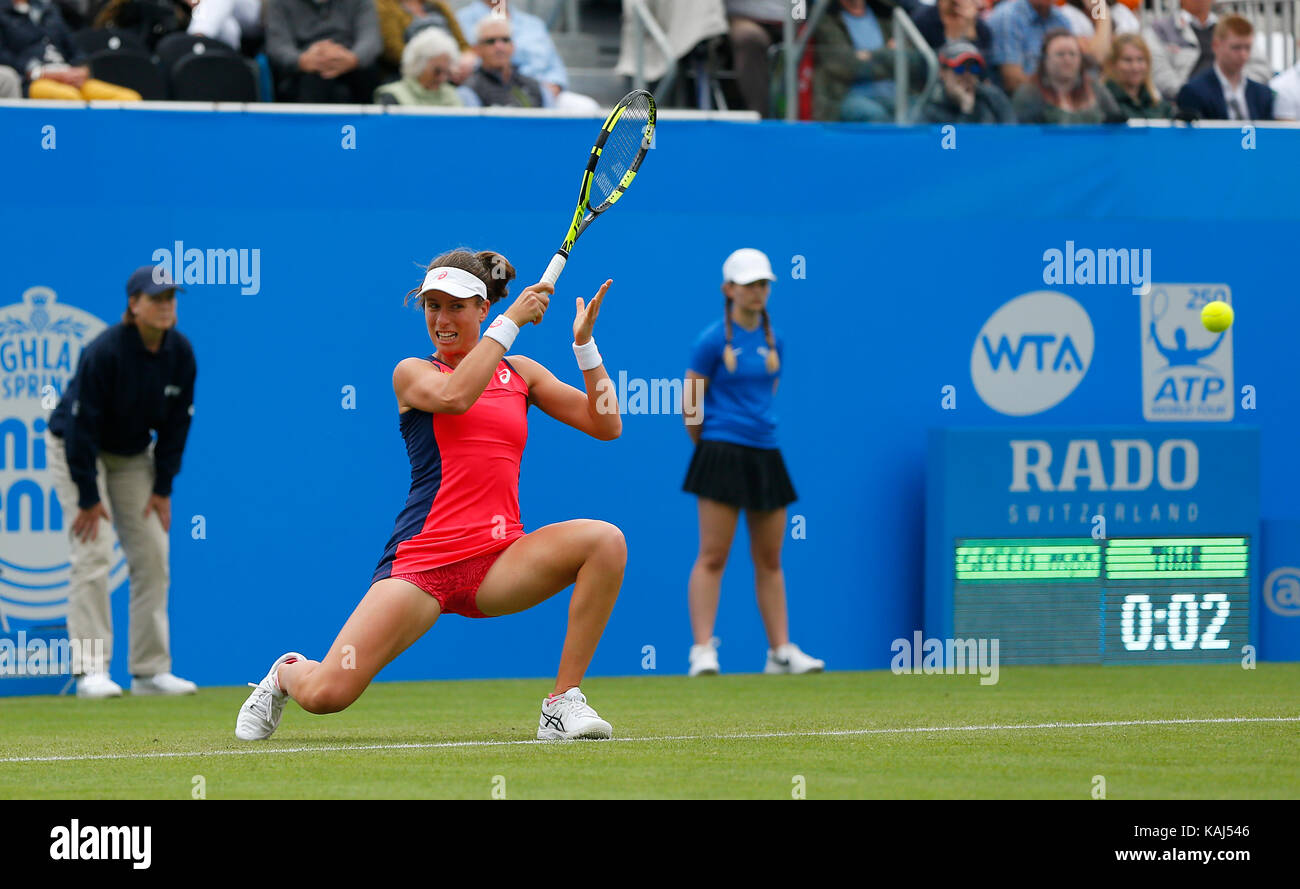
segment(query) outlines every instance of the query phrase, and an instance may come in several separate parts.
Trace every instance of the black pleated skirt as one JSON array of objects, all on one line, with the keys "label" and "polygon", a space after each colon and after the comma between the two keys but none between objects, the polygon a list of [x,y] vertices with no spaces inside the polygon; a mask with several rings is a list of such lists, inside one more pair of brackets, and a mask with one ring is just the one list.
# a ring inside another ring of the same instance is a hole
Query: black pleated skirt
[{"label": "black pleated skirt", "polygon": [[755,448],[731,443],[702,440],[697,444],[683,486],[683,491],[745,509],[763,511],[781,508],[796,500],[797,496],[779,450]]}]

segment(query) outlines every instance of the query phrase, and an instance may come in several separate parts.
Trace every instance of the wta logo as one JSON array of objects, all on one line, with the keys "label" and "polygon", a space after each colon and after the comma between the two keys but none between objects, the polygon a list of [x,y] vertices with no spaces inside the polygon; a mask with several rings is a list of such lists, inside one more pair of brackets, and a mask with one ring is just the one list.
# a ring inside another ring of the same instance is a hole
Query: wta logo
[{"label": "wta logo", "polygon": [[[58,303],[56,293],[45,286],[26,289],[19,303],[0,307],[0,632],[11,632],[10,618],[45,622],[61,620],[66,614],[69,573],[67,522],[54,488],[52,473],[48,464],[45,439],[48,417],[66,390],[76,368],[83,347],[107,327],[103,321],[88,312]],[[119,556],[110,576],[110,588],[115,587],[125,578],[125,562]]]},{"label": "wta logo", "polygon": [[1090,365],[1094,347],[1094,332],[1089,315],[1078,302],[1063,294],[1052,291],[1036,291],[1019,296],[1007,302],[991,315],[977,335],[971,357],[971,374],[973,385],[983,401],[996,412],[1012,416],[1025,416],[1043,412],[1062,402],[1080,384]]},{"label": "wta logo", "polygon": [[1263,597],[1268,608],[1281,616],[1300,616],[1300,568],[1285,566],[1273,570],[1265,580],[1263,586]]}]

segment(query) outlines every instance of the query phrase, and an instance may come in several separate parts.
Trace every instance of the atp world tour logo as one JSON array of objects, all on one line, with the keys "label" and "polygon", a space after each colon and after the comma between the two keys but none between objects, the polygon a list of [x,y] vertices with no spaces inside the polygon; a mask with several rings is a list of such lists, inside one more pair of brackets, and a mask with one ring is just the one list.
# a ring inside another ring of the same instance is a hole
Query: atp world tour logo
[{"label": "atp world tour logo", "polygon": [[[0,307],[0,632],[15,632],[10,619],[58,623],[66,614],[70,566],[66,518],[55,492],[44,440],[48,417],[72,378],[82,349],[107,326],[91,313],[59,303],[53,289],[37,286],[24,291],[21,302]],[[115,551],[116,564],[110,575],[110,589],[125,579],[125,564]]]},{"label": "atp world tour logo", "polygon": [[1233,349],[1231,328],[1216,334],[1205,329],[1200,318],[1205,304],[1217,300],[1231,304],[1231,289],[1225,284],[1157,284],[1141,302],[1142,374],[1144,418],[1149,421],[1231,421],[1234,415]]}]

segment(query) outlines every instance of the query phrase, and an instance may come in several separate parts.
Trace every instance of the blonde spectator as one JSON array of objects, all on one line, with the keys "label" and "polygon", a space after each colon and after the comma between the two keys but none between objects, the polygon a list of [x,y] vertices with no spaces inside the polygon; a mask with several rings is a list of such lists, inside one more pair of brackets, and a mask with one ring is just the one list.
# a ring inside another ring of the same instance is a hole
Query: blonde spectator
[{"label": "blonde spectator", "polygon": [[1114,38],[1104,66],[1104,85],[1110,92],[1126,119],[1168,119],[1173,117],[1174,111],[1172,104],[1162,98],[1157,90],[1151,77],[1151,58],[1149,49],[1139,33],[1125,33]]}]

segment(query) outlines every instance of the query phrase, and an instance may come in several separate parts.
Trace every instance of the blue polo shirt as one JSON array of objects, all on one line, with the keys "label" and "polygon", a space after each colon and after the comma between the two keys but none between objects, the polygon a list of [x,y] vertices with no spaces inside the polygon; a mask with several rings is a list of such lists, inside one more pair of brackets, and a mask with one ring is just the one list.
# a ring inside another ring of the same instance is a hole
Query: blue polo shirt
[{"label": "blue polo shirt", "polygon": [[1041,17],[1027,0],[1004,0],[994,8],[987,20],[993,38],[990,65],[1018,64],[1026,74],[1033,74],[1036,70],[1045,35],[1050,31],[1058,29],[1071,31],[1069,20],[1053,5],[1045,17]]},{"label": "blue polo shirt", "polygon": [[[777,449],[776,430],[777,419],[774,409],[774,386],[781,373],[769,373],[766,366],[767,340],[762,325],[750,332],[733,322],[731,345],[738,351],[736,371],[728,371],[722,357],[726,339],[723,319],[704,330],[697,340],[691,354],[688,369],[709,379],[704,400],[704,418],[700,439],[725,442],[765,449]],[[783,341],[774,329],[773,334],[779,358],[784,355]]]}]

